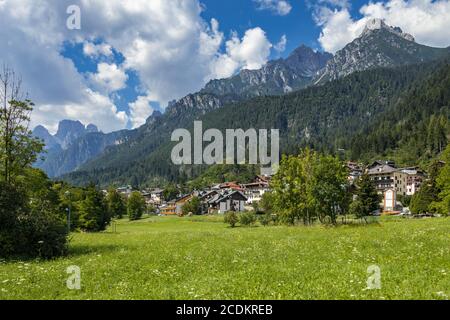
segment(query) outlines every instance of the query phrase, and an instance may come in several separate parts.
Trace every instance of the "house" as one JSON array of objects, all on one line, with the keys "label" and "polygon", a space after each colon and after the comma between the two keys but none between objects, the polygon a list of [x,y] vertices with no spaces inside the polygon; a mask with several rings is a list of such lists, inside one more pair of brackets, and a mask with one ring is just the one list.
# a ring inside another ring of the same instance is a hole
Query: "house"
[{"label": "house", "polygon": [[407,175],[406,184],[406,195],[411,196],[415,194],[420,188],[423,182],[425,181],[426,177],[426,173],[418,168],[419,167],[413,167],[409,168],[404,168],[400,170]]},{"label": "house", "polygon": [[175,201],[171,201],[165,204],[160,207],[160,214],[165,215],[177,215],[176,208],[176,206]]},{"label": "house", "polygon": [[250,183],[241,185],[243,190],[244,195],[248,198],[247,199],[246,203],[249,204],[257,203],[261,201],[263,195],[270,190],[268,181],[257,179],[255,179],[255,182]]},{"label": "house", "polygon": [[232,211],[241,212],[245,211],[245,205],[247,198],[241,191],[233,190],[226,190],[217,194],[211,198],[208,202],[208,212],[211,213],[216,211],[220,214],[224,214],[224,213]]},{"label": "house", "polygon": [[153,205],[158,206],[162,205],[163,201],[163,194],[164,190],[162,189],[157,188],[150,191],[148,197],[148,203]]},{"label": "house", "polygon": [[385,190],[392,189],[397,193],[395,194],[406,195],[407,193],[407,174],[400,170],[395,167],[395,163],[388,161],[383,162],[381,161],[377,161],[369,166],[367,172],[369,176],[375,187],[380,194],[384,194]]},{"label": "house", "polygon": [[349,172],[348,180],[350,184],[351,185],[352,185],[362,176],[363,172],[363,167],[357,163],[353,162],[347,162],[345,166]]},{"label": "house", "polygon": [[226,182],[221,184],[217,187],[221,190],[228,190],[239,191],[243,191],[243,188],[236,182]]},{"label": "house", "polygon": [[129,185],[128,186],[124,186],[117,188],[117,192],[122,195],[128,198],[131,194],[133,192],[133,188]]}]

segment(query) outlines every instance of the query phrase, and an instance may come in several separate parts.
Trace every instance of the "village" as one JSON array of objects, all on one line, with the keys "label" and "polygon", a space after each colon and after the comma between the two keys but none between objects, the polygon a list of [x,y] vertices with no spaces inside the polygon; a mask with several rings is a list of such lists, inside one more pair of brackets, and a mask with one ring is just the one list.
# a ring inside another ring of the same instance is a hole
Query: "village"
[{"label": "village", "polygon": [[[251,182],[240,184],[233,181],[216,184],[201,190],[195,190],[186,194],[179,194],[176,199],[168,200],[164,199],[164,189],[158,188],[139,190],[147,205],[155,208],[155,214],[167,216],[183,216],[183,206],[196,196],[201,202],[201,214],[224,214],[231,211],[239,212],[250,211],[255,209],[265,193],[271,191],[270,185],[271,175],[257,175]],[[410,214],[409,210],[402,200],[412,196],[420,190],[421,186],[427,179],[427,173],[418,167],[409,167],[401,168],[397,167],[394,161],[386,160],[378,160],[367,166],[354,162],[347,162],[346,167],[349,173],[348,178],[350,188],[356,188],[356,181],[365,173],[369,176],[381,199],[380,212],[374,212],[374,215],[383,214],[387,215]],[[116,190],[125,197],[129,197],[134,190],[131,186],[123,186]]]}]

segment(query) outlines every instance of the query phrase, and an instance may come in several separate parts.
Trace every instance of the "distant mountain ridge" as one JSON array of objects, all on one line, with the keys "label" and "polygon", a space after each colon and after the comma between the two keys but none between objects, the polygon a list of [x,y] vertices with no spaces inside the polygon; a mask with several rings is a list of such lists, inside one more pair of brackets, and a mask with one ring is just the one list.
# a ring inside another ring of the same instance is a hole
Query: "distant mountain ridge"
[{"label": "distant mountain ridge", "polygon": [[325,68],[320,71],[314,80],[314,84],[321,84],[344,77],[358,71],[362,71],[374,68],[385,67],[393,67],[410,64],[415,64],[435,60],[450,54],[450,48],[434,48],[419,44],[415,42],[414,37],[403,32],[400,28],[388,26],[383,20],[377,19],[371,19],[367,24],[360,37],[357,38],[335,54],[333,58],[329,60]]},{"label": "distant mountain ridge", "polygon": [[132,132],[126,130],[105,134],[99,131],[96,125],[92,124],[85,126],[80,121],[64,120],[59,123],[57,133],[52,136],[44,126],[37,126],[33,131],[33,135],[42,140],[45,144],[45,151],[41,156],[42,159],[35,162],[35,167],[42,169],[51,177],[56,177],[67,173],[76,170],[80,165],[102,153],[106,147],[117,144],[123,143]]},{"label": "distant mountain ridge", "polygon": [[99,132],[96,126],[91,124],[86,127],[79,121],[64,120],[60,122],[58,132],[53,136],[42,126],[35,127],[34,134],[45,142],[47,153],[42,156],[46,159],[37,162],[36,167],[42,169],[51,177],[56,177],[75,170],[83,164],[105,152],[108,147],[119,145],[138,132],[149,130],[144,127],[149,126],[161,117],[170,117],[174,124],[188,117],[202,115],[231,103],[242,101],[258,96],[269,95],[278,95],[305,87],[310,84],[317,71],[324,67],[331,55],[326,53],[316,52],[306,46],[302,46],[297,49],[286,59],[280,59],[270,62],[260,70],[244,70],[230,78],[210,81],[199,93],[190,94],[169,104],[164,116],[159,113],[154,113],[147,121],[142,130],[122,131],[105,134]]},{"label": "distant mountain ridge", "polygon": [[[52,169],[56,176],[73,171],[74,173],[65,177],[72,181],[81,182],[83,176],[89,177],[89,181],[95,181],[95,175],[102,175],[101,183],[134,183],[146,178],[132,174],[140,168],[147,168],[144,176],[172,180],[180,175],[167,166],[167,151],[170,146],[170,133],[177,128],[189,128],[194,120],[201,119],[211,113],[220,112],[222,108],[235,105],[245,108],[254,99],[262,103],[267,95],[275,96],[317,85],[321,85],[350,75],[357,72],[384,67],[390,68],[429,61],[448,55],[449,49],[432,48],[415,43],[413,37],[402,32],[400,28],[389,27],[382,21],[373,20],[369,22],[361,36],[336,53],[334,57],[329,54],[317,52],[304,46],[299,47],[288,58],[271,61],[260,70],[244,70],[230,78],[210,81],[202,90],[170,103],[164,114],[154,113],[141,128],[131,131],[123,131],[118,139],[128,143],[117,143],[117,137],[109,139],[103,138],[103,144],[87,135],[77,139],[79,146],[64,151],[65,157],[56,157],[52,162],[55,168],[59,167],[58,161],[67,162],[74,156],[69,152],[79,152],[83,150],[93,150],[97,152],[86,152],[86,156],[80,158],[70,166],[63,166],[64,170]],[[292,125],[300,121],[285,114],[278,114],[275,124],[279,127]],[[321,123],[314,123],[302,129],[302,136],[311,132],[313,126],[317,131]],[[341,94],[348,95],[361,95],[350,88]],[[300,105],[305,101],[295,101]],[[350,104],[347,108],[357,108]],[[91,148],[91,144],[100,148]],[[303,100],[307,97],[299,95]],[[297,137],[293,143],[298,143]]]}]

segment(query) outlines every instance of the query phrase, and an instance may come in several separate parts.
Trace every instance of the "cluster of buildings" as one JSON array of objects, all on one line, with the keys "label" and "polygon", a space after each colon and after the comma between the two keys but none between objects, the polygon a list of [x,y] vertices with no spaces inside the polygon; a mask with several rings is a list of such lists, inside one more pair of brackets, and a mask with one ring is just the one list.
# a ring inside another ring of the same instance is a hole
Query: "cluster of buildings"
[{"label": "cluster of buildings", "polygon": [[[251,183],[243,184],[239,184],[235,182],[227,182],[211,186],[202,190],[197,190],[185,195],[181,195],[175,200],[166,201],[164,198],[164,190],[159,188],[140,191],[148,204],[157,208],[158,213],[165,215],[181,215],[183,206],[196,196],[200,200],[202,214],[208,214],[217,213],[221,214],[231,211],[235,211],[240,212],[253,209],[253,204],[260,202],[264,194],[270,190],[269,184],[270,180],[270,176],[256,176]],[[379,194],[384,197],[383,204],[385,212],[395,212],[399,207],[398,196],[412,196],[418,191],[427,177],[426,173],[417,167],[398,168],[393,161],[377,161],[365,167],[361,164],[353,162],[347,162],[346,165],[349,171],[348,181],[352,184],[365,173],[367,173]],[[122,195],[129,196],[133,191],[131,186],[125,186],[117,189]]]},{"label": "cluster of buildings", "polygon": [[347,163],[347,166],[350,172],[349,179],[351,183],[361,176],[365,172],[369,175],[370,179],[380,195],[384,197],[383,205],[386,212],[395,211],[399,204],[397,200],[397,196],[413,196],[420,188],[428,176],[424,171],[417,167],[398,168],[394,161],[375,161],[364,169],[363,166],[352,162]]},{"label": "cluster of buildings", "polygon": [[[201,203],[202,214],[209,214],[216,213],[223,214],[230,211],[242,212],[247,210],[251,210],[253,204],[259,202],[264,194],[269,190],[270,176],[256,176],[251,183],[243,184],[239,184],[235,182],[227,182],[211,186],[202,190],[196,190],[188,194],[181,195],[175,200],[165,201],[163,189],[155,189],[140,191],[148,204],[156,207],[159,213],[165,215],[181,215],[183,206],[193,198],[197,197]],[[125,196],[129,196],[132,192],[131,186],[127,186],[116,189]]]}]

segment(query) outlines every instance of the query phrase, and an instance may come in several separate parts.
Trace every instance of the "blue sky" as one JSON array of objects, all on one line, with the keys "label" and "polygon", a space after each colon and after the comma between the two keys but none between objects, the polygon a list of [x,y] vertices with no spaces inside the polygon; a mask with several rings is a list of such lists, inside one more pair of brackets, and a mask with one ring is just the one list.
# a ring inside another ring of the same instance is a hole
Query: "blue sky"
[{"label": "blue sky", "polygon": [[[268,60],[285,57],[302,43],[315,49],[334,53],[359,36],[369,18],[382,18],[390,25],[400,27],[415,37],[417,42],[431,46],[446,47],[450,45],[450,0],[355,0],[140,0],[127,1],[117,0],[2,0],[0,4],[0,42],[6,45],[0,52],[0,62],[10,65],[23,79],[25,89],[36,105],[32,117],[32,126],[40,124],[55,132],[59,121],[65,119],[79,120],[85,124],[94,123],[104,132],[140,127],[155,110],[164,111],[169,102],[199,90],[212,79],[229,77],[243,69],[260,69]],[[67,24],[69,18],[80,19],[80,29],[70,29]],[[82,15],[76,18],[74,11],[66,11],[75,4]]]},{"label": "blue sky", "polygon": [[[230,0],[226,1],[208,0],[202,0],[205,5],[205,10],[201,15],[207,20],[214,18],[219,20],[223,30],[235,30],[242,34],[249,28],[258,26],[265,30],[272,43],[276,43],[285,34],[288,40],[286,50],[281,56],[286,56],[301,44],[305,44],[313,49],[323,50],[317,40],[321,32],[322,28],[315,23],[312,15],[314,10],[313,5],[317,5],[317,1],[309,1],[310,5],[307,5],[307,1],[303,0],[290,1],[292,8],[289,14],[282,16],[275,14],[269,10],[258,10],[253,0]],[[353,17],[360,18],[359,9],[369,1],[362,0],[351,1],[350,10]],[[277,53],[273,52],[271,58],[277,58]],[[329,6],[335,9],[336,6]]]},{"label": "blue sky", "polygon": [[[206,22],[215,19],[219,21],[221,30],[225,35],[230,37],[233,31],[242,36],[249,29],[258,27],[264,30],[269,41],[273,44],[278,43],[284,35],[287,39],[286,48],[281,52],[272,49],[268,59],[275,59],[287,56],[302,43],[316,50],[323,50],[318,40],[322,28],[316,24],[313,18],[314,8],[314,1],[290,1],[291,8],[288,14],[281,15],[269,9],[262,9],[255,0],[231,0],[227,1],[207,0],[201,0],[202,9],[201,16]],[[125,88],[118,91],[111,97],[119,110],[128,112],[130,103],[134,102],[142,92],[138,74],[130,70],[125,73],[129,76]],[[91,59],[83,54],[83,45],[67,42],[61,52],[63,56],[72,60],[79,72],[83,74],[96,72],[98,60]],[[363,0],[354,1],[349,8],[355,18],[359,16],[358,9],[364,4]],[[114,56],[105,60],[119,65],[124,62],[124,56],[113,50]],[[151,101],[150,104],[154,110],[163,111],[165,106],[156,101]],[[340,8],[331,4],[330,8]],[[225,43],[220,47],[225,51]],[[97,43],[101,43],[101,39],[97,39]]]}]

